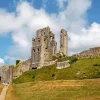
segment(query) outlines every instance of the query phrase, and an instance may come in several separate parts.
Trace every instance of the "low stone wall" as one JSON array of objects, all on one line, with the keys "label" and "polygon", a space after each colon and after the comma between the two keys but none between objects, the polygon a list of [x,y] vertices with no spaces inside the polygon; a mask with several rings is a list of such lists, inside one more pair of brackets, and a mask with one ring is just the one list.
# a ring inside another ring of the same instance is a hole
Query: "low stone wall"
[{"label": "low stone wall", "polygon": [[41,65],[36,69],[39,69],[43,67],[44,66],[49,66],[55,64],[56,64],[57,60],[54,60],[56,61],[52,61],[43,63],[38,64]]},{"label": "low stone wall", "polygon": [[100,58],[100,47],[94,47],[96,48],[91,48],[88,50],[86,50],[76,54],[74,54],[72,55],[80,59],[83,58],[81,59],[86,58]]},{"label": "low stone wall", "polygon": [[54,61],[46,62],[39,65],[42,65],[37,68],[38,69],[39,69],[43,67],[44,66],[49,66],[57,63],[56,69],[57,67],[57,69],[61,69],[65,68],[70,67],[69,60],[67,61],[61,62],[57,62],[57,60]]},{"label": "low stone wall", "polygon": [[57,69],[61,69],[65,68],[70,67],[69,61],[65,61],[63,62],[57,62],[57,68],[56,66]]}]

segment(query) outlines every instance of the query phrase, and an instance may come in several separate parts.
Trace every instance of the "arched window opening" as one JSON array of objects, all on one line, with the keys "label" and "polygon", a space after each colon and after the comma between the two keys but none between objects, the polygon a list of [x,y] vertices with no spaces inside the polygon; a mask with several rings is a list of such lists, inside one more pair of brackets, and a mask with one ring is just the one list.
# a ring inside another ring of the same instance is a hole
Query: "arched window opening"
[{"label": "arched window opening", "polygon": [[32,50],[35,52],[35,49]]},{"label": "arched window opening", "polygon": [[51,42],[53,39],[53,37],[51,35],[50,38]]},{"label": "arched window opening", "polygon": [[38,51],[41,51],[39,49],[38,47]]}]

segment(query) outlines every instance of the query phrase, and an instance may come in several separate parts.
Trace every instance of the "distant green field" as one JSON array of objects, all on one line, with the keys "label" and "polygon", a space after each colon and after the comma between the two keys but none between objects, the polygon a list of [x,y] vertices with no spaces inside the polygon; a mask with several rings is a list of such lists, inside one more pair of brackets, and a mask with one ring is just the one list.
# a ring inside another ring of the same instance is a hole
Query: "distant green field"
[{"label": "distant green field", "polygon": [[27,82],[42,81],[57,80],[71,80],[75,79],[73,80],[85,79],[89,79],[100,78],[100,58],[90,58],[88,59],[81,59],[72,64],[71,65],[69,68],[61,69],[60,70],[56,69],[56,65],[48,66],[40,69],[32,70],[29,71],[24,73],[23,75],[18,78],[14,80],[14,83],[22,83]]},{"label": "distant green field", "polygon": [[64,80],[48,81],[39,81],[23,83],[18,84],[14,84],[10,86],[7,92],[6,99],[4,100],[100,100],[100,79],[89,79],[87,80],[69,80],[71,81]]}]

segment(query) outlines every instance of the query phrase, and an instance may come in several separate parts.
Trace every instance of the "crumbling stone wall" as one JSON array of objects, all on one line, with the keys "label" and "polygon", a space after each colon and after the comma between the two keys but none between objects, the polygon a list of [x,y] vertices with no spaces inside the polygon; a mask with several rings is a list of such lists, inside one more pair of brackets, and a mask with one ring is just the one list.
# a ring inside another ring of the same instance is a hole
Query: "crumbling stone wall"
[{"label": "crumbling stone wall", "polygon": [[42,63],[42,65],[40,62],[39,66],[40,65],[37,69],[39,69],[43,67],[44,66],[48,66],[53,65],[57,63],[57,60],[53,61],[51,61]]},{"label": "crumbling stone wall", "polygon": [[69,61],[65,61],[63,62],[57,62],[57,68],[56,66],[57,69],[61,69],[65,68],[70,67]]},{"label": "crumbling stone wall", "polygon": [[93,58],[100,57],[100,47],[94,47],[96,48],[91,48],[88,50],[80,52],[82,53],[80,53],[72,55],[78,58]]},{"label": "crumbling stone wall", "polygon": [[15,71],[14,69],[13,76],[14,79],[18,77],[24,73],[24,72],[29,71],[31,63],[31,58],[30,58],[25,61],[19,62],[21,63],[17,69]]},{"label": "crumbling stone wall", "polygon": [[6,65],[2,67],[1,66],[0,72],[1,82],[12,84],[13,78],[13,67],[15,66],[11,65]]}]

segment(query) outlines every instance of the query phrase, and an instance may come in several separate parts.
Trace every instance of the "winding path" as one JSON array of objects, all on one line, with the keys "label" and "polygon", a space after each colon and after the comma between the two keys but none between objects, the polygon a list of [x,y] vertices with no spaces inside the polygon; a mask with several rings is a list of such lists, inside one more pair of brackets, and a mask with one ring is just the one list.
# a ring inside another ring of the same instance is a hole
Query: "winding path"
[{"label": "winding path", "polygon": [[0,96],[0,100],[5,100],[6,93],[9,86],[8,84],[8,86],[4,86],[3,90],[2,91]]}]

